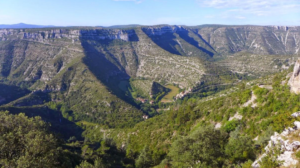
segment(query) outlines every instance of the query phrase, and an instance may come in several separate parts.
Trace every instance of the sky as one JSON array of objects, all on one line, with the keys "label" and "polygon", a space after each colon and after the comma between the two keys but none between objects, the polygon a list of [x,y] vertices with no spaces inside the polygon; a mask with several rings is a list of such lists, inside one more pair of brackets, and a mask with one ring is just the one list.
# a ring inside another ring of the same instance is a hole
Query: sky
[{"label": "sky", "polygon": [[148,25],[166,24],[175,25],[186,25],[191,26],[195,25],[210,24],[243,25],[277,25],[300,26],[300,0],[25,0],[0,0],[0,24],[11,24],[22,23],[42,25],[69,26],[100,26],[123,25],[133,24]]}]

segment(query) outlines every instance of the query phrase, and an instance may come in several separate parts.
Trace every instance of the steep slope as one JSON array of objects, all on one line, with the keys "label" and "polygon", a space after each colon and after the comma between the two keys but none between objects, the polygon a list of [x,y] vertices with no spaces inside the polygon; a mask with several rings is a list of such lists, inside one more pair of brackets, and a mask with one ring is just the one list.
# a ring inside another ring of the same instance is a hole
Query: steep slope
[{"label": "steep slope", "polygon": [[[239,165],[249,162],[251,165],[255,158],[262,154],[262,149],[267,143],[274,131],[281,132],[285,128],[293,125],[294,121],[300,119],[291,117],[292,113],[299,111],[299,96],[292,93],[287,85],[288,78],[287,75],[292,69],[283,72],[247,83],[204,99],[190,99],[178,104],[171,106],[169,110],[159,115],[137,124],[133,128],[120,130],[112,129],[101,129],[96,126],[89,126],[84,134],[87,137],[92,136],[96,133],[100,137],[108,137],[112,138],[118,143],[120,147],[125,148],[129,155],[137,152],[142,153],[146,145],[153,160],[154,165],[162,161],[159,167],[163,167],[172,161],[176,163],[176,158],[172,158],[176,151],[172,153],[172,149],[182,146],[187,147],[180,152],[180,157],[193,155],[195,144],[193,140],[188,138],[204,128],[208,125],[214,125],[218,130],[228,132],[227,136],[223,142],[219,142],[224,148],[219,160],[219,166],[216,167]],[[188,160],[193,164],[197,165],[197,162],[193,162],[193,158],[185,157],[186,165]],[[210,139],[210,135],[217,132],[212,131],[204,136]],[[185,143],[181,141],[186,138],[188,139]],[[297,133],[294,138],[300,138]],[[265,160],[263,165],[269,164]],[[214,157],[211,153],[207,156]],[[273,87],[263,87],[271,85]],[[256,97],[255,101],[251,97]],[[205,142],[205,146],[210,144]],[[199,155],[195,155],[202,159]]]},{"label": "steep slope", "polygon": [[276,26],[217,26],[211,26],[202,26],[193,28],[196,33],[217,51],[218,53],[226,55],[234,53],[241,51],[247,51],[254,54],[269,55],[276,54],[274,55],[281,54],[281,55],[288,54],[290,55],[299,53],[300,31],[300,27]]},{"label": "steep slope", "polygon": [[[1,48],[1,77],[4,83],[15,85],[35,90],[49,93],[51,97],[50,101],[66,104],[72,110],[71,114],[75,120],[80,120],[84,119],[90,121],[96,122],[111,127],[121,127],[130,125],[142,120],[142,112],[131,105],[125,102],[113,94],[109,90],[101,80],[99,81],[89,66],[84,63],[89,57],[85,52],[79,39],[79,31],[71,30],[44,30],[40,32],[35,30],[27,30],[27,32],[22,32],[22,30],[12,30],[3,32],[4,40],[0,42]],[[13,104],[18,105],[26,105],[19,102],[28,102],[27,105],[34,105],[32,97],[28,96]],[[110,70],[107,74],[112,73]],[[86,35],[87,39],[90,36]]]},{"label": "steep slope", "polygon": [[293,74],[292,72],[291,77],[288,83],[291,88],[291,91],[297,94],[299,94],[300,84],[299,85],[299,80],[300,64],[300,60],[297,60],[295,64]]},{"label": "steep slope", "polygon": [[[39,90],[50,95],[51,99],[47,98],[32,104],[40,104],[50,101],[66,104],[72,111],[73,119],[83,119],[104,124],[112,127],[116,126],[113,121],[117,119],[123,120],[119,124],[123,126],[129,123],[133,124],[141,120],[142,112],[138,110],[129,92],[128,84],[131,77],[137,83],[147,82],[142,85],[134,85],[139,90],[150,90],[151,84],[154,80],[164,85],[174,84],[183,89],[192,87],[194,92],[208,92],[236,84],[238,79],[247,78],[250,74],[254,77],[263,76],[270,73],[277,72],[290,66],[294,56],[288,54],[297,54],[299,46],[299,27],[231,26],[206,26],[202,27],[164,26],[137,26],[132,28],[116,29],[96,28],[34,29],[0,29],[0,77],[1,83],[28,89],[32,91]],[[262,65],[255,62],[251,55],[247,53],[262,54],[275,54],[261,61]],[[19,99],[24,94],[10,100],[18,99],[15,105],[38,97],[29,96]],[[244,55],[239,51],[246,51],[246,59],[250,61],[251,65],[245,66]],[[255,73],[251,72],[260,68],[262,71]],[[271,59],[274,63],[266,66]],[[145,93],[145,98],[150,93]],[[279,54],[284,54],[282,58]]]}]

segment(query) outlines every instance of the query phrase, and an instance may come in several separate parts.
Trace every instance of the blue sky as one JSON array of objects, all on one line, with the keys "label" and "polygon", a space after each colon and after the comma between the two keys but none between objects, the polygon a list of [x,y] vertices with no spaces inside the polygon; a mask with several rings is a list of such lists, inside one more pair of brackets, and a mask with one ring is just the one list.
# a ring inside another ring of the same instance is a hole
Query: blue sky
[{"label": "blue sky", "polygon": [[23,23],[45,25],[68,26],[103,26],[118,25],[135,24],[150,25],[163,24],[190,25],[213,24],[242,25],[240,24],[269,25],[300,25],[300,0],[0,0],[0,24],[13,24],[23,22]]}]

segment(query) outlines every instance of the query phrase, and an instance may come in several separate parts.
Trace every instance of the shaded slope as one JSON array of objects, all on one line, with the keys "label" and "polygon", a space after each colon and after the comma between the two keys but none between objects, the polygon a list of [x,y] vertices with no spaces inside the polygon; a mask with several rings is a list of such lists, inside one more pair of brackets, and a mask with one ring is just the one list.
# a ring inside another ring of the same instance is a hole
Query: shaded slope
[{"label": "shaded slope", "polygon": [[0,105],[2,105],[8,103],[17,99],[26,95],[30,93],[30,91],[26,89],[11,85],[3,84],[0,83]]},{"label": "shaded slope", "polygon": [[[209,51],[211,50],[211,47],[209,46],[210,48],[209,49],[205,49],[207,48],[207,43],[204,41],[199,41],[204,39],[199,38],[201,39],[197,41],[196,42],[196,37],[191,37],[190,35],[194,35],[195,36],[194,33],[188,30],[183,30],[178,32],[178,35],[187,42],[195,47],[201,51],[205,53],[211,57],[213,57],[215,53],[213,51]],[[205,46],[206,48],[204,48]],[[201,43],[203,44],[200,44]]]},{"label": "shaded slope", "polygon": [[63,117],[60,111],[58,111],[50,109],[46,106],[36,106],[34,107],[0,107],[1,112],[2,111],[6,111],[6,110],[13,114],[25,113],[28,117],[32,117],[39,116],[46,122],[48,122],[51,124],[50,129],[52,131],[58,134],[58,135],[66,140],[73,136],[74,136],[79,140],[83,140],[81,135],[83,131],[83,129],[82,129],[73,122],[70,121],[64,118]]},{"label": "shaded slope", "polygon": [[143,27],[142,29],[145,34],[155,43],[163,49],[171,53],[172,54],[186,56],[194,56],[198,57],[202,59],[208,59],[214,55],[215,53],[207,44],[192,31],[187,27],[175,26],[154,26],[152,27]]},{"label": "shaded slope", "polygon": [[98,123],[105,126],[112,127],[123,127],[132,126],[136,123],[140,121],[143,113],[131,105],[122,100],[118,96],[114,95],[110,88],[105,85],[90,71],[88,66],[81,62],[81,59],[78,59],[78,61],[68,67],[65,71],[61,72],[60,77],[59,76],[55,78],[48,84],[48,88],[60,87],[65,83],[63,90],[55,91],[51,93],[53,100],[57,101],[61,101],[67,105],[73,113],[75,120],[83,120]]}]

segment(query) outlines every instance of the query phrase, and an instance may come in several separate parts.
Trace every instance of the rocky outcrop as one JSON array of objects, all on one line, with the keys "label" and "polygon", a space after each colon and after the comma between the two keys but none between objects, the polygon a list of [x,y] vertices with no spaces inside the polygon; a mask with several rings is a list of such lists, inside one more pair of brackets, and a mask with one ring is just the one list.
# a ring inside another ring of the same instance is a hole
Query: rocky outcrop
[{"label": "rocky outcrop", "polygon": [[[262,154],[252,165],[253,168],[259,168],[260,166],[260,162],[269,152],[272,156],[274,148],[278,148],[280,150],[280,154],[277,158],[277,160],[282,162],[282,166],[287,167],[289,167],[297,164],[299,160],[294,159],[293,154],[294,156],[295,151],[299,149],[300,147],[300,141],[291,140],[289,139],[291,135],[295,132],[300,130],[300,124],[299,120],[294,122],[294,127],[289,127],[284,130],[281,134],[275,132],[273,136],[270,137],[270,140],[268,144],[265,148],[266,153]],[[296,117],[300,116],[299,112],[292,114],[292,117]]]},{"label": "rocky outcrop", "polygon": [[21,30],[15,29],[0,29],[0,41],[5,41],[13,39],[22,39],[34,41],[45,42],[52,39],[61,39],[63,38],[71,40],[79,41],[81,39],[79,38],[88,39],[98,39],[103,40],[107,39],[112,40],[119,39],[125,41],[136,41],[138,40],[134,30],[133,29],[129,30],[111,29],[58,29],[46,30],[40,29],[42,30],[19,29]]},{"label": "rocky outcrop", "polygon": [[295,64],[293,72],[291,77],[288,83],[291,89],[291,91],[297,94],[299,94],[300,92],[300,79],[299,75],[300,71],[300,60],[297,60]]},{"label": "rocky outcrop", "polygon": [[234,120],[240,120],[244,117],[243,116],[237,113],[234,115],[234,116],[229,118],[229,121]]},{"label": "rocky outcrop", "polygon": [[214,48],[217,52],[225,55],[235,53],[241,51],[245,51],[256,54],[272,54],[276,55],[281,54],[299,54],[300,44],[300,27],[276,26],[218,26],[204,26],[193,29],[209,44]]},{"label": "rocky outcrop", "polygon": [[80,30],[80,36],[85,39],[99,39],[103,40],[105,39],[112,40],[119,39],[125,41],[138,41],[137,35],[133,29],[129,30],[110,29],[96,29],[94,30]]},{"label": "rocky outcrop", "polygon": [[149,36],[158,36],[162,35],[166,33],[177,33],[175,32],[186,30],[181,26],[161,26],[155,27],[157,26],[153,26],[149,27],[145,27],[141,29]]},{"label": "rocky outcrop", "polygon": [[[276,55],[285,54],[300,54],[300,27],[276,26],[224,26],[220,25],[192,27],[184,26],[173,26],[163,25],[161,26],[149,26],[141,27],[142,31],[149,36],[160,36],[169,33],[178,33],[182,32],[189,33],[195,33],[201,40],[200,47],[205,48],[223,55],[229,55],[237,52],[244,51],[256,54],[271,54]],[[137,29],[108,29],[98,28],[86,29],[76,28],[72,29],[68,28],[60,29],[55,28],[50,30],[48,29],[0,29],[0,41],[5,41],[13,39],[24,39],[42,42],[47,42],[48,39],[55,39],[64,38],[73,40],[76,42],[80,37],[86,39],[107,39],[111,40],[118,39],[126,41],[138,41],[137,35],[135,31]],[[181,42],[177,40],[178,44],[181,45]]]}]

